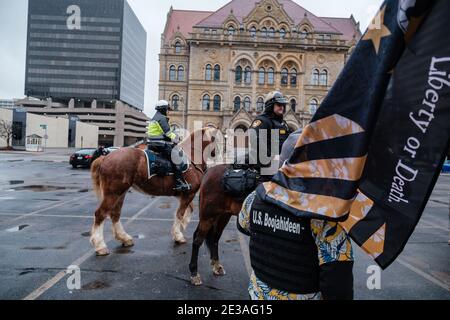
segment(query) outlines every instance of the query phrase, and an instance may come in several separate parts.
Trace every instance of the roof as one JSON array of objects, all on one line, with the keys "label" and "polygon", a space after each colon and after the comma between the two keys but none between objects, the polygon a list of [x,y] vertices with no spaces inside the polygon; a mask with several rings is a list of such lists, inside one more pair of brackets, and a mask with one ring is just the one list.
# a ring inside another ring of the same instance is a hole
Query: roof
[{"label": "roof", "polygon": [[186,39],[193,30],[193,26],[213,13],[209,11],[202,11],[180,10],[174,10],[171,8],[169,12],[166,24],[163,35],[166,43],[173,39],[174,33],[180,32]]},{"label": "roof", "polygon": [[[174,10],[170,9],[165,29],[163,35],[166,43],[171,40],[178,30],[185,38],[188,38],[194,27],[200,27],[221,28],[226,19],[232,14],[242,24],[244,20],[261,0],[233,0],[214,12],[206,11]],[[287,14],[297,26],[306,18],[312,25],[315,31],[327,33],[342,34],[344,40],[352,40],[355,33],[360,36],[359,26],[355,21],[353,17],[345,18],[318,17],[295,2],[291,0],[278,0]]]}]

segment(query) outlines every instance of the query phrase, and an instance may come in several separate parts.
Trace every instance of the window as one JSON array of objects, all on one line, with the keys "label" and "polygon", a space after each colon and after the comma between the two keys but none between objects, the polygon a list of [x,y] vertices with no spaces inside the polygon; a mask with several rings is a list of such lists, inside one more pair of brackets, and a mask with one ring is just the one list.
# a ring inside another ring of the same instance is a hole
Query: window
[{"label": "window", "polygon": [[268,28],[264,27],[261,29],[261,33],[262,37],[267,37],[268,35],[267,29]]},{"label": "window", "polygon": [[268,36],[273,38],[274,36],[275,38],[275,29],[272,27],[271,27],[268,32]]},{"label": "window", "polygon": [[288,70],[285,68],[283,68],[281,72],[281,84],[283,85],[287,85],[288,83]]},{"label": "window", "polygon": [[253,38],[257,37],[256,36],[256,26],[255,28],[254,26],[250,28],[250,36]]},{"label": "window", "polygon": [[296,109],[297,103],[295,99],[291,99],[290,102],[291,110],[294,112],[296,112]]},{"label": "window", "polygon": [[285,39],[286,35],[286,30],[283,28],[281,28],[280,31],[280,37],[281,39]]},{"label": "window", "polygon": [[258,84],[263,85],[265,82],[265,70],[263,67],[259,69],[258,78]]},{"label": "window", "polygon": [[169,72],[169,80],[172,81],[176,81],[176,70],[175,66],[171,66]]},{"label": "window", "polygon": [[269,85],[273,85],[275,80],[274,79],[275,75],[274,74],[274,70],[273,68],[269,68],[268,71],[268,83]]},{"label": "window", "polygon": [[319,70],[315,69],[312,72],[311,84],[314,85],[319,85]]},{"label": "window", "polygon": [[244,81],[246,84],[250,84],[252,79],[251,74],[251,69],[248,65],[245,69],[244,76]]},{"label": "window", "polygon": [[300,39],[306,39],[308,35],[308,30],[304,29],[303,28],[300,32]]},{"label": "window", "polygon": [[234,105],[234,109],[235,113],[237,110],[238,112],[241,107],[241,99],[238,95],[237,98],[236,96],[233,103]]},{"label": "window", "polygon": [[203,111],[209,111],[210,109],[210,96],[208,95],[204,95],[202,101],[202,105]]},{"label": "window", "polygon": [[181,52],[182,47],[180,42],[178,40],[175,44],[175,53],[180,54],[178,53],[182,53]]},{"label": "window", "polygon": [[291,71],[291,73],[290,82],[291,86],[296,86],[297,84],[297,71],[294,67]]},{"label": "window", "polygon": [[213,101],[213,107],[214,111],[220,111],[221,107],[221,97],[219,95],[215,95]]},{"label": "window", "polygon": [[214,81],[220,81],[220,76],[221,70],[220,65],[215,65],[214,70]]},{"label": "window", "polygon": [[228,29],[228,35],[234,35],[235,33],[235,28],[233,26],[229,26]]},{"label": "window", "polygon": [[206,64],[205,75],[205,80],[208,81],[212,80],[212,67],[209,63],[207,66]]},{"label": "window", "polygon": [[262,112],[264,109],[264,100],[261,96],[259,99],[258,97],[257,104],[257,112]]},{"label": "window", "polygon": [[316,112],[318,108],[318,100],[316,99],[311,99],[309,107],[310,111],[310,112],[313,116]]},{"label": "window", "polygon": [[180,110],[179,109],[179,103],[180,99],[178,95],[174,95],[172,98],[172,103],[171,101],[172,108],[176,111]]},{"label": "window", "polygon": [[244,100],[244,107],[246,111],[251,111],[251,101],[250,97],[246,97]]},{"label": "window", "polygon": [[180,81],[184,81],[184,68],[183,66],[179,66],[178,71],[177,80]]},{"label": "window", "polygon": [[323,86],[327,86],[328,82],[328,74],[327,70],[322,70],[321,74],[320,72],[319,81],[319,85]]},{"label": "window", "polygon": [[235,82],[237,83],[241,83],[242,81],[242,68],[243,67],[239,66],[236,68],[235,75]]}]

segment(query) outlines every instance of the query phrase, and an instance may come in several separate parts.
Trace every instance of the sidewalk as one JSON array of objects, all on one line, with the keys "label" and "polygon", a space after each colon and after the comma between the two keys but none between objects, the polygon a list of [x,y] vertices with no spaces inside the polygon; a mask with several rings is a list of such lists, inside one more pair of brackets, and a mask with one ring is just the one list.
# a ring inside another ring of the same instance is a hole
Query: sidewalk
[{"label": "sidewalk", "polygon": [[70,148],[65,148],[63,149],[48,149],[44,152],[38,152],[16,151],[0,151],[0,162],[18,162],[22,161],[37,162],[46,162],[65,163],[69,163],[69,159],[70,155],[78,149]]}]

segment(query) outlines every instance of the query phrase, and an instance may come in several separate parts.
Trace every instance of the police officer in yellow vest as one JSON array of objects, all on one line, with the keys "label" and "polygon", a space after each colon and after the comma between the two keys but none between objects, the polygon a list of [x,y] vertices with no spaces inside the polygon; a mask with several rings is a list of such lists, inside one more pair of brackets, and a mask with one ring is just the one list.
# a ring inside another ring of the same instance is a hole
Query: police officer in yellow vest
[{"label": "police officer in yellow vest", "polygon": [[169,125],[169,119],[167,116],[167,114],[170,109],[169,103],[165,100],[161,100],[157,102],[156,108],[156,112],[150,123],[148,127],[148,135],[150,142],[153,140],[166,142],[162,150],[163,156],[172,161],[172,168],[174,173],[175,183],[174,191],[189,191],[191,187],[184,179],[181,171],[178,166],[174,164],[171,158],[171,154],[174,147],[179,142],[179,138],[176,133],[172,131]]}]

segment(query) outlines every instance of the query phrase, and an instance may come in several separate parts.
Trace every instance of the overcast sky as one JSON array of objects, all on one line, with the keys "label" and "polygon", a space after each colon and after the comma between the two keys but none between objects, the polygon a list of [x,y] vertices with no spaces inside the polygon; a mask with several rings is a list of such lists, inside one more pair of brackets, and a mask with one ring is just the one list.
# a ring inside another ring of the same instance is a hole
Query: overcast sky
[{"label": "overcast sky", "polygon": [[[26,33],[28,0],[0,0],[0,38],[2,42],[0,53],[0,99],[23,98],[24,92]],[[145,112],[149,115],[153,114],[153,106],[158,98],[157,94],[159,67],[158,56],[160,44],[160,36],[163,31],[167,14],[171,5],[176,9],[203,10],[212,11],[218,9],[230,0],[197,0],[193,1],[179,0],[128,0],[128,1],[146,30],[148,36],[145,102]],[[320,16],[341,17],[349,17],[352,13],[357,21],[361,21],[361,28],[363,32],[383,0],[294,0],[299,4],[316,15]]]}]

